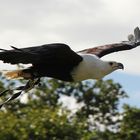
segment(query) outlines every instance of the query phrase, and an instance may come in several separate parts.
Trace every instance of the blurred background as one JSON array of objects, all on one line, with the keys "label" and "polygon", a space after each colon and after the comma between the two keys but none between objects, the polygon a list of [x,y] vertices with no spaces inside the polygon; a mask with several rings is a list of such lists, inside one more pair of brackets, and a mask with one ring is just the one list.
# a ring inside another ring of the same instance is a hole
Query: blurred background
[{"label": "blurred background", "polygon": [[[124,71],[119,70],[106,77],[100,81],[96,81],[90,80],[75,84],[65,83],[51,79],[43,79],[41,87],[31,91],[14,102],[10,103],[1,109],[0,116],[1,132],[0,137],[2,140],[19,139],[32,139],[38,140],[42,139],[55,140],[59,139],[74,140],[78,140],[111,139],[123,139],[130,140],[134,137],[136,139],[140,139],[139,134],[140,130],[138,126],[140,113],[140,105],[139,101],[140,95],[140,54],[139,56],[140,46],[132,50],[115,53],[104,57],[101,59],[108,60],[115,60],[124,64],[125,68]],[[23,0],[0,0],[0,48],[6,49],[10,49],[10,44],[19,48],[59,42],[68,44],[73,50],[78,51],[83,49],[105,44],[114,43],[127,40],[128,34],[133,33],[134,28],[140,25],[140,12],[139,8],[140,2],[139,0],[119,0],[115,1],[109,0],[54,0],[29,0],[31,1]],[[17,84],[24,84],[26,81],[10,81],[5,79],[5,77],[1,77],[1,90],[11,87],[15,87]],[[0,63],[0,70],[14,69],[18,67],[7,64]],[[10,96],[8,95],[0,100],[2,101]],[[128,126],[124,125],[129,122]],[[129,95],[129,99],[125,97]]]}]

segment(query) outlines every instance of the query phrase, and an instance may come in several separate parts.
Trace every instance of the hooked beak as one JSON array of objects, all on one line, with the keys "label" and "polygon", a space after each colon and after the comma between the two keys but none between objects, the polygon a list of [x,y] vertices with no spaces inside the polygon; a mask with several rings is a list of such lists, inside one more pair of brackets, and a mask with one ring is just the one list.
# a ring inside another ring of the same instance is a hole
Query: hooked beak
[{"label": "hooked beak", "polygon": [[124,69],[124,65],[121,63],[117,63],[118,65],[118,69],[122,69],[123,70]]}]

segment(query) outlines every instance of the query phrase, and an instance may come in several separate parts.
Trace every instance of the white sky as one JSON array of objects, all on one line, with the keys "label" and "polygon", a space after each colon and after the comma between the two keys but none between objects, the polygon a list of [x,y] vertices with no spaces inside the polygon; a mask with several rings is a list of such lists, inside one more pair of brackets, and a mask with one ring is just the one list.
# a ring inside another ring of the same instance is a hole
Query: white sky
[{"label": "white sky", "polygon": [[[14,45],[17,47],[23,47],[39,45],[49,43],[60,42],[67,43],[72,49],[77,50],[81,50],[81,49],[110,43],[119,42],[127,39],[127,35],[133,32],[133,30],[136,26],[140,26],[140,0],[82,0],[0,0],[0,48],[10,48],[9,45]],[[140,75],[140,47],[133,50],[114,54],[108,56],[103,58],[110,60],[115,60],[121,62],[125,65],[125,73],[137,74]],[[4,69],[9,68],[9,65],[4,65],[3,66],[1,62],[0,69]]]}]

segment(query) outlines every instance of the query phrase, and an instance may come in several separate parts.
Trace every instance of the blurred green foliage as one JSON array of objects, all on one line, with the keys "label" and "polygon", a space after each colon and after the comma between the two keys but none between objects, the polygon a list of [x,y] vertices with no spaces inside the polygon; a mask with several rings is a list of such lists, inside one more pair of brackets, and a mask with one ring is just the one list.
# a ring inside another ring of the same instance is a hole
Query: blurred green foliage
[{"label": "blurred green foliage", "polygon": [[[42,79],[41,85],[27,93],[25,93],[26,97],[26,101],[22,103],[20,98],[13,101],[9,103],[2,108],[0,112],[0,140],[114,140],[131,140],[135,137],[135,140],[140,140],[140,109],[124,105],[124,111],[120,113],[118,108],[120,99],[127,97],[127,95],[124,91],[119,83],[116,83],[112,80],[108,80],[104,81],[102,80],[94,82],[92,81],[87,81],[76,83],[72,83],[62,82],[57,80],[51,79]],[[16,86],[24,84],[25,81],[8,81],[3,77],[1,77],[0,88],[1,91],[7,88],[13,88]],[[72,97],[76,99],[78,108],[74,111],[69,109],[69,104],[67,105],[68,107],[64,107],[62,102],[60,102],[62,96],[68,96],[70,101]],[[8,94],[1,98],[1,102],[10,96]]]}]

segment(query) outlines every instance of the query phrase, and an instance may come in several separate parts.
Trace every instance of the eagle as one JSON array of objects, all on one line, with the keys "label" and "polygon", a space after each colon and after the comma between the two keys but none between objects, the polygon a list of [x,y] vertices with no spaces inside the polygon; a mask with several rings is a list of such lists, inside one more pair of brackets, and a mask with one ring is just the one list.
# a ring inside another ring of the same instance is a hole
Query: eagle
[{"label": "eagle", "polygon": [[[119,51],[128,50],[132,49],[140,45],[140,31],[138,27],[137,26],[134,30],[134,34],[132,34],[128,35],[128,41],[123,41],[119,43],[116,43],[105,45],[95,47],[86,49],[76,52],[71,49],[68,45],[61,43],[57,43],[47,44],[39,46],[20,48],[16,48],[18,47],[10,46],[13,48],[10,50],[0,49],[1,50],[0,55],[0,60],[4,62],[4,63],[8,63],[13,64],[13,65],[22,63],[23,64],[31,64],[32,66],[23,69],[11,71],[6,72],[5,75],[10,78],[22,78],[28,80],[27,85],[16,88],[16,90],[20,90],[20,92],[13,94],[8,100],[1,104],[1,106],[6,103],[18,97],[22,92],[23,91],[27,91],[34,87],[35,85],[39,84],[41,76],[42,77],[49,77],[64,81],[71,82],[76,82],[85,80],[90,79],[100,79],[109,74],[119,69],[123,69],[124,67],[122,63],[114,61],[105,61],[101,59],[100,58],[108,54]],[[6,90],[2,92],[1,91],[0,96],[1,96],[6,92],[10,90]]]}]

